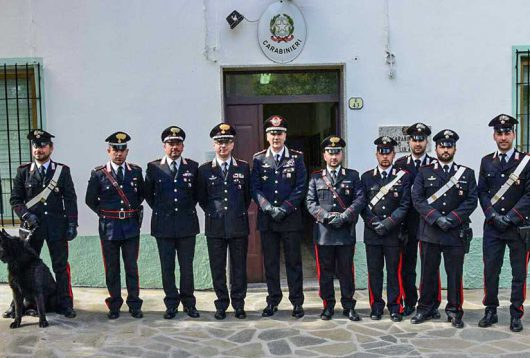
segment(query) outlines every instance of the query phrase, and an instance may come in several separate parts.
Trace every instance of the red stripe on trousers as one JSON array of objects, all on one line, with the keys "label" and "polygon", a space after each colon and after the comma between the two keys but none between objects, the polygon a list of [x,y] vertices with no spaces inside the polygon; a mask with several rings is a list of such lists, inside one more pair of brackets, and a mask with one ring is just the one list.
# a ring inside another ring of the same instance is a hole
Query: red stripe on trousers
[{"label": "red stripe on trousers", "polygon": [[[73,302],[73,293],[71,283],[71,274],[70,265],[68,261],[67,260],[66,270],[67,276],[68,290],[68,294],[69,296],[72,300]],[[66,243],[67,257],[68,259],[69,253],[69,246],[68,241]]]},{"label": "red stripe on trousers", "polygon": [[400,313],[404,313],[404,310],[402,302],[402,297],[404,296],[404,292],[402,280],[402,269],[403,253],[401,252],[397,271],[398,276],[399,292],[400,292],[397,298],[396,304],[400,304]]},{"label": "red stripe on trousers", "polygon": [[321,275],[320,268],[320,264],[318,252],[318,247],[316,243],[314,245],[315,250],[316,266],[317,274],[317,278],[319,282],[319,289],[318,294],[319,296],[323,301],[324,308],[328,307],[327,306],[327,301],[324,299],[322,299],[321,290],[320,279]]},{"label": "red stripe on trousers", "polygon": [[374,300],[372,291],[370,283],[370,275],[368,272],[368,283],[369,293],[369,297],[370,307],[373,308],[373,306]]},{"label": "red stripe on trousers", "polygon": [[[105,258],[104,250],[103,245],[103,243],[100,239],[100,245],[102,253],[102,257],[104,266],[105,278],[106,280],[107,270],[107,266]],[[111,296],[110,290],[109,290],[107,286],[107,288],[109,296]],[[109,309],[111,309],[110,308],[105,299],[105,303]]]},{"label": "red stripe on trousers", "polygon": [[[526,254],[525,278],[523,286],[523,304],[526,298],[526,278],[528,274],[528,264],[529,260],[530,252],[527,251]],[[523,314],[524,312],[524,305],[521,305],[520,309]]]}]

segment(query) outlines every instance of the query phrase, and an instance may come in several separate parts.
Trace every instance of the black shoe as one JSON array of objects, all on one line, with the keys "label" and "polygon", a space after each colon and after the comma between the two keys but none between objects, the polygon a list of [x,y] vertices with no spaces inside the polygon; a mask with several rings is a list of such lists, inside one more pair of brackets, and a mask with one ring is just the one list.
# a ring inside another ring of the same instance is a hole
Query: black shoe
[{"label": "black shoe", "polygon": [[322,312],[320,315],[320,318],[323,320],[331,320],[333,315],[334,315],[334,308],[330,307],[326,307]]},{"label": "black shoe", "polygon": [[432,319],[440,319],[441,317],[441,315],[438,309],[434,309],[431,314],[432,315],[430,315]]},{"label": "black shoe", "polygon": [[390,317],[393,322],[401,322],[402,320],[402,314],[398,313],[391,313]]},{"label": "black shoe", "polygon": [[199,312],[198,311],[195,306],[192,306],[188,307],[184,307],[184,311],[189,317],[194,318],[199,318],[200,316]]},{"label": "black shoe", "polygon": [[65,308],[59,312],[57,312],[67,318],[75,318],[76,316],[76,312],[72,307],[69,307]]},{"label": "black shoe", "polygon": [[453,327],[458,328],[460,328],[459,329],[464,327],[464,322],[463,324],[462,318],[452,317],[448,317],[448,321],[450,321]]},{"label": "black shoe", "polygon": [[143,314],[142,310],[138,308],[139,309],[129,309],[129,312],[133,318],[137,318],[138,319],[143,318]]},{"label": "black shoe", "polygon": [[266,304],[268,305],[263,309],[262,313],[262,317],[269,317],[273,316],[276,311],[277,313],[278,308],[277,305],[270,304]]},{"label": "black shoe", "polygon": [[298,319],[303,317],[305,314],[304,310],[303,309],[302,305],[294,305],[293,307],[292,316]]},{"label": "black shoe", "polygon": [[2,317],[5,318],[15,318],[15,310],[14,305],[12,305],[3,313]]},{"label": "black shoe", "polygon": [[403,316],[408,316],[412,314],[415,310],[415,306],[410,306],[406,305],[404,309]]},{"label": "black shoe", "polygon": [[[31,308],[26,308],[24,312],[24,315],[34,317],[38,317],[38,313],[37,309]],[[59,313],[62,314],[62,311]]]},{"label": "black shoe", "polygon": [[237,308],[239,309],[235,309],[235,317],[239,319],[245,319],[247,316],[245,310],[242,308]]},{"label": "black shoe", "polygon": [[167,308],[163,316],[164,319],[171,319],[175,317],[178,312],[178,308],[176,307],[172,308]]},{"label": "black shoe", "polygon": [[347,317],[348,317],[349,320],[354,321],[360,321],[361,319],[361,318],[357,313],[354,308],[350,308],[352,309],[344,309],[343,311],[343,315]]},{"label": "black shoe", "polygon": [[222,320],[226,318],[226,313],[224,309],[217,309],[214,315],[214,318],[218,320]]},{"label": "black shoe", "polygon": [[118,311],[112,311],[112,310],[108,312],[107,316],[109,320],[113,320],[119,318],[120,316],[120,312]]},{"label": "black shoe", "polygon": [[498,317],[496,311],[490,310],[486,310],[484,317],[478,322],[478,326],[482,328],[490,327],[492,325],[498,322]]},{"label": "black shoe", "polygon": [[516,317],[511,317],[510,324],[510,330],[514,332],[519,332],[523,330],[523,327],[521,319]]},{"label": "black shoe", "polygon": [[421,312],[417,312],[416,315],[413,316],[410,321],[413,324],[419,324],[431,319],[432,317],[432,315],[423,313]]},{"label": "black shoe", "polygon": [[382,316],[382,314],[374,312],[371,312],[370,314],[370,318],[373,320],[381,320]]}]

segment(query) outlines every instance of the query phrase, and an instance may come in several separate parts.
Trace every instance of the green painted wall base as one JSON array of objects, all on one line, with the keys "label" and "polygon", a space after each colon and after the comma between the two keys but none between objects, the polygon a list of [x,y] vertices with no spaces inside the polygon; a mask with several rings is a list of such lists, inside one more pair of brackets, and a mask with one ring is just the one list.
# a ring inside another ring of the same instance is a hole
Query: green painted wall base
[{"label": "green painted wall base", "polygon": [[[69,246],[72,277],[72,284],[76,286],[97,287],[105,287],[104,271],[99,237],[94,236],[77,237]],[[159,258],[155,238],[144,234],[141,238],[141,244],[139,261],[140,285],[144,288],[161,288],[161,274]],[[478,238],[472,241],[470,253],[466,255],[464,270],[464,287],[469,288],[483,288],[482,240]],[[197,235],[194,263],[195,285],[196,289],[208,289],[212,286],[205,235]],[[367,282],[366,252],[363,242],[356,245],[355,262],[356,286],[360,289],[366,288]],[[503,288],[511,288],[511,270],[508,257],[508,249],[505,257],[499,285]],[[7,282],[6,265],[0,265],[0,282]],[[45,244],[42,254],[44,261],[51,267],[48,251]],[[444,269],[442,264],[441,271],[442,283],[445,287],[446,278]],[[179,273],[177,268],[176,277],[177,287],[179,280]],[[418,264],[417,272],[419,281],[421,272]],[[125,288],[125,282],[122,268],[122,283]]]}]

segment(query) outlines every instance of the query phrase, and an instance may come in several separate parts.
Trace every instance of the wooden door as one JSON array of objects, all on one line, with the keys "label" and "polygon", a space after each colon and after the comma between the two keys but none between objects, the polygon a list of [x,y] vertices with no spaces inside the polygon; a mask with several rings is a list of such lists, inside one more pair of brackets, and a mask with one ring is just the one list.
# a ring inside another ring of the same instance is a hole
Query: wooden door
[{"label": "wooden door", "polygon": [[[235,147],[233,153],[234,157],[247,161],[252,165],[253,154],[259,151],[263,148],[263,110],[262,105],[228,105],[226,108],[226,122],[233,126],[237,131]],[[256,228],[257,213],[258,209],[256,204],[252,201],[249,211],[249,221],[250,229],[247,262],[247,268],[248,282],[264,282],[264,270],[262,253],[259,232]]]}]

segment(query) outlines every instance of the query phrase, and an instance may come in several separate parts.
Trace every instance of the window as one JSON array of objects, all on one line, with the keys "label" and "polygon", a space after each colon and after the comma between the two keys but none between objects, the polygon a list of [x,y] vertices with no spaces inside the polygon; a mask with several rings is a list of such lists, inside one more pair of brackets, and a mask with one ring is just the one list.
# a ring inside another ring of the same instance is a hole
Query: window
[{"label": "window", "polygon": [[514,90],[515,102],[514,100],[516,117],[519,121],[518,131],[517,146],[519,150],[528,152],[530,148],[530,48],[525,49],[515,49],[515,71],[514,75],[515,85]]},{"label": "window", "polygon": [[30,144],[26,137],[30,130],[36,128],[42,128],[41,76],[41,64],[35,61],[17,62],[0,60],[0,184],[0,220],[2,226],[14,225],[17,219],[9,204],[9,198],[17,168],[21,164],[31,160],[31,149]]}]

